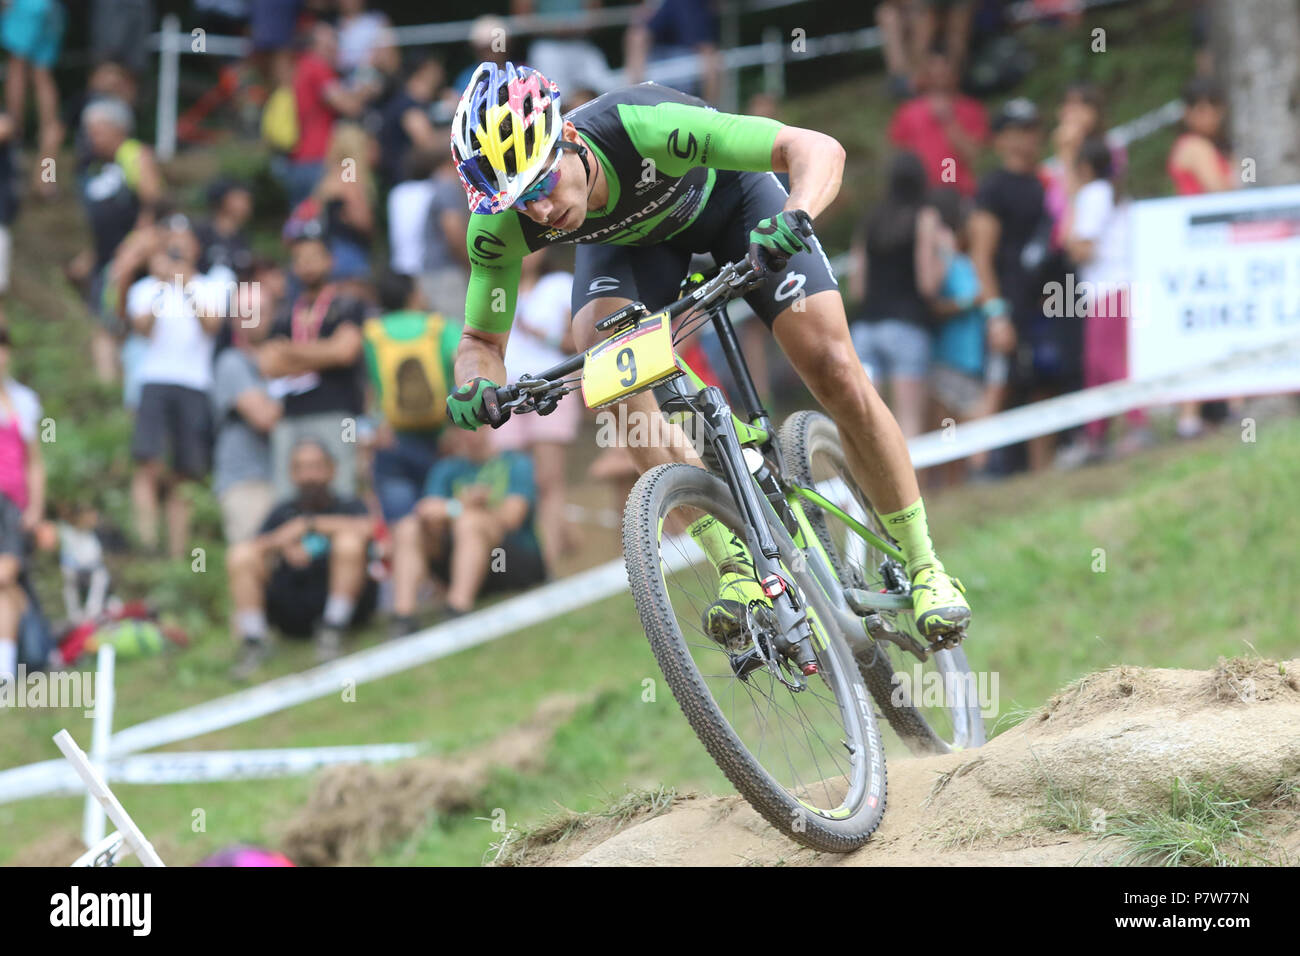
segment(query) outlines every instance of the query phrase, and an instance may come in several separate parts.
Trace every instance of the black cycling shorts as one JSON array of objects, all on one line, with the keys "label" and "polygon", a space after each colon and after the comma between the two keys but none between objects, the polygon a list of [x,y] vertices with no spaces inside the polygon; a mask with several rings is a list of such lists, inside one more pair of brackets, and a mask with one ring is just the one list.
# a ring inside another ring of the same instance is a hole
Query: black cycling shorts
[{"label": "black cycling shorts", "polygon": [[[592,299],[615,297],[642,302],[653,311],[678,300],[680,283],[686,276],[693,253],[709,253],[719,265],[745,258],[748,252],[750,232],[760,220],[781,212],[789,195],[773,173],[718,171],[714,189],[697,219],[682,231],[660,245],[647,246],[577,244],[572,303],[573,314]],[[838,287],[829,262],[819,242],[814,237],[812,249],[792,256],[784,272],[771,276],[744,299],[770,329],[778,314],[791,307],[799,295],[807,296]]]}]

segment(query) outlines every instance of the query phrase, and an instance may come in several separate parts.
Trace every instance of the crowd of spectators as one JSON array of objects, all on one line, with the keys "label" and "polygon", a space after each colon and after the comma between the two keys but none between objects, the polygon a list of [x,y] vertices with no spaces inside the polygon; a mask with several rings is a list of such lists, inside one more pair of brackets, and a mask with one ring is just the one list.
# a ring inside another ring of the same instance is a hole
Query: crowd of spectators
[{"label": "crowd of spectators", "polygon": [[[445,412],[468,277],[465,198],[447,148],[451,119],[466,74],[450,79],[444,61],[424,49],[401,52],[388,19],[361,0],[205,0],[195,6],[217,28],[248,31],[254,49],[246,65],[265,80],[260,128],[286,214],[266,213],[253,183],[223,177],[207,185],[203,215],[184,213],[152,150],[135,135],[141,65],[126,48],[151,23],[147,2],[100,40],[107,46],[62,120],[50,74],[64,9],[56,0],[14,0],[0,17],[0,44],[10,51],[5,116],[0,115],[0,295],[7,284],[20,108],[27,78],[36,92],[39,152],[51,154],[70,132],[89,244],[65,269],[93,322],[93,370],[102,382],[119,384],[133,418],[132,545],[140,554],[188,558],[195,496],[216,495],[225,542],[237,679],[254,676],[274,647],[270,631],[312,638],[321,661],[342,653],[347,632],[383,607],[392,636],[411,634],[432,600],[442,618],[465,614],[483,595],[545,581],[578,539],[566,513],[566,454],[581,428],[581,406],[568,400],[549,416],[517,416],[497,432],[448,429]],[[1059,106],[1051,136],[1035,103],[1013,98],[992,115],[961,87],[979,3],[881,3],[891,87],[902,100],[886,134],[894,148],[883,198],[861,216],[845,285],[855,347],[909,435],[1125,374],[1124,302],[1106,301],[1082,324],[1044,315],[1043,282],[1068,270],[1118,287],[1127,267],[1122,147],[1106,139],[1104,104],[1093,86],[1073,86]],[[46,515],[38,397],[8,377],[9,337],[0,321],[0,673],[13,672],[17,634],[30,604],[25,543]],[[525,259],[506,364],[510,377],[549,366],[573,348],[569,327],[572,278],[553,251]],[[626,77],[636,80],[652,60],[697,56],[697,93],[716,101],[719,87],[717,22],[710,4],[660,0],[641,7],[625,36]],[[617,85],[618,76],[575,16],[601,0],[512,0],[512,14],[575,18],[572,27],[538,37],[526,55],[561,84],[568,108]],[[1232,188],[1222,96],[1208,79],[1189,87],[1184,128],[1168,160],[1179,194]],[[70,581],[93,566],[94,501],[69,502],[59,513]],[[1104,455],[1107,427],[1099,421],[1059,449],[1050,437],[1028,447],[1028,467]],[[519,57],[499,18],[482,17],[471,40],[477,58]],[[1002,474],[1022,465],[1003,452],[969,463],[978,475]],[[1189,404],[1178,421],[1182,435],[1200,431],[1205,409]],[[740,333],[751,359],[767,347],[756,322]],[[1137,412],[1120,450],[1146,442],[1146,420]],[[254,241],[253,224],[279,223],[279,244]],[[746,109],[771,116],[776,101],[759,94]],[[753,361],[759,389],[770,395],[765,363]]]}]

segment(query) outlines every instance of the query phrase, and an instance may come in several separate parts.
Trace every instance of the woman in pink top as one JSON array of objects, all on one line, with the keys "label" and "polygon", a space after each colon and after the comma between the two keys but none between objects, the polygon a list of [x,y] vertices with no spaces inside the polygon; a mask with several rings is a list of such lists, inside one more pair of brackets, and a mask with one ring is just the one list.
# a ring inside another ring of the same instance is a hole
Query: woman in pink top
[{"label": "woman in pink top", "polygon": [[[1236,189],[1239,183],[1224,133],[1226,116],[1226,99],[1221,87],[1209,77],[1197,77],[1188,84],[1183,95],[1184,104],[1183,131],[1174,142],[1167,161],[1167,169],[1177,195],[1195,195]],[[1194,438],[1204,433],[1203,402],[1184,402],[1179,405],[1177,432],[1180,437]]]},{"label": "woman in pink top", "polygon": [[25,564],[27,534],[35,529],[42,517],[45,501],[45,473],[38,432],[42,409],[34,392],[9,378],[10,339],[7,329],[0,327],[0,681],[17,674],[17,640],[20,622],[26,606],[21,577]]}]

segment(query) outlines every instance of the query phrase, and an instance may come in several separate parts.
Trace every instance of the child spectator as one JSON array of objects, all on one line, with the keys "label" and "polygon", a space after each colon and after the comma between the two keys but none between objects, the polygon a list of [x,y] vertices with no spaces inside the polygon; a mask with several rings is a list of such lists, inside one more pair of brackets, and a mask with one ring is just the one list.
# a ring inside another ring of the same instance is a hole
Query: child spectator
[{"label": "child spectator", "polygon": [[[1127,357],[1130,257],[1127,206],[1119,202],[1110,177],[1112,154],[1105,141],[1096,136],[1082,143],[1076,162],[1076,178],[1083,184],[1075,197],[1066,223],[1065,240],[1068,256],[1079,265],[1081,286],[1092,293],[1084,297],[1090,308],[1084,327],[1084,384],[1089,387],[1128,378]],[[1152,444],[1144,410],[1132,409],[1127,414],[1131,429],[1115,448],[1119,454],[1130,454]],[[1089,459],[1102,458],[1109,421],[1099,420],[1085,426]]]},{"label": "child spectator", "polygon": [[17,675],[17,646],[20,624],[27,606],[24,579],[27,563],[27,537],[40,524],[45,507],[46,485],[45,467],[38,430],[42,415],[41,405],[35,392],[10,377],[11,341],[7,327],[0,326],[0,682]]},{"label": "child spectator", "polygon": [[313,635],[318,661],[334,660],[342,651],[344,630],[365,623],[377,604],[377,586],[367,573],[367,552],[375,526],[359,499],[337,496],[331,489],[335,464],[327,447],[313,439],[303,438],[291,449],[292,494],[269,513],[257,538],[236,544],[227,553],[227,567],[234,610],[233,623],[242,642],[241,655],[232,671],[233,679],[248,679],[270,654],[268,623],[292,638]]},{"label": "child spectator", "polygon": [[[975,267],[968,255],[969,239],[967,210],[961,196],[955,190],[939,190],[931,198],[946,227],[941,244],[945,267],[943,281],[930,307],[941,322],[936,332],[931,375],[931,390],[937,406],[938,417],[958,423],[974,420],[986,414],[991,396],[985,373],[985,341],[987,320],[978,304],[980,285]],[[958,482],[966,470],[963,463],[952,463],[956,466],[948,473]],[[977,455],[970,462],[975,468],[981,468],[985,455]]]},{"label": "child spectator", "polygon": [[385,520],[391,524],[410,513],[423,490],[427,474],[437,460],[439,439],[446,424],[445,402],[454,382],[454,360],[461,333],[460,325],[426,309],[418,288],[409,277],[391,273],[382,276],[378,288],[384,316],[367,319],[363,327],[367,367],[382,422],[378,430],[374,463],[374,487]]},{"label": "child spectator", "polygon": [[59,561],[63,583],[63,596],[68,622],[74,625],[96,618],[104,611],[110,584],[110,575],[104,561],[104,548],[98,535],[99,513],[93,506],[74,505],[64,509],[64,519],[58,523]]},{"label": "child spectator", "polygon": [[[567,448],[576,440],[581,421],[581,406],[576,402],[561,401],[549,415],[517,415],[495,432],[497,449],[522,451],[531,455],[537,492],[537,518],[547,567],[556,568],[562,556],[576,544],[573,528],[565,516],[566,464]],[[510,382],[516,381],[522,373],[536,374],[559,363],[575,349],[571,333],[570,310],[573,275],[552,267],[554,258],[544,249],[524,257],[515,317],[504,359]]]},{"label": "child spectator", "polygon": [[277,318],[267,341],[258,348],[258,364],[263,375],[270,379],[269,395],[283,401],[284,415],[271,434],[273,481],[278,498],[292,493],[289,471],[290,450],[304,437],[313,437],[325,447],[333,460],[334,493],[343,497],[354,497],[357,485],[357,421],[364,412],[362,337],[363,304],[329,280],[333,262],[322,225],[315,219],[290,225],[292,273],[303,290]]},{"label": "child spectator", "polygon": [[214,338],[228,312],[233,276],[219,268],[207,276],[197,270],[198,242],[182,216],[170,222],[164,245],[149,259],[150,274],[136,282],[128,292],[127,312],[134,331],[147,340],[137,373],[141,388],[131,449],[136,466],[131,483],[138,543],[149,552],[158,548],[160,499],[167,490],[168,554],[179,559],[188,549],[191,506],[180,485],[189,481],[202,481],[210,466],[211,419],[210,398]]},{"label": "child spectator", "polygon": [[424,495],[413,512],[395,526],[393,538],[393,632],[396,637],[414,632],[418,590],[427,570],[448,584],[444,617],[455,617],[471,611],[479,594],[523,588],[543,581],[547,575],[534,525],[536,494],[530,458],[518,452],[493,453],[489,429],[470,431],[450,429],[446,454],[428,474]]}]

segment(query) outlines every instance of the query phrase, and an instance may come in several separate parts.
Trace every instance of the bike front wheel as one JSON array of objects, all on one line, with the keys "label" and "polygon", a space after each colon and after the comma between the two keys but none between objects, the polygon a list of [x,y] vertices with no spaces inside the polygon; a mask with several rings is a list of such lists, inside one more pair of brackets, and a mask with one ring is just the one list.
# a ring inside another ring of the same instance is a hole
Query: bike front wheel
[{"label": "bike front wheel", "polygon": [[[624,516],[624,549],[629,581],[643,627],[665,678],[695,733],[732,784],[765,819],[797,842],[821,851],[845,852],[863,845],[879,824],[885,808],[884,754],[868,693],[848,647],[834,626],[826,601],[797,583],[804,575],[787,575],[803,595],[814,630],[818,672],[807,677],[773,649],[774,616],[760,599],[745,606],[743,626],[722,637],[707,625],[706,612],[719,595],[720,578],[712,562],[685,528],[700,515],[710,515],[744,541],[744,525],[727,484],[699,467],[670,463],[648,471],[637,481]],[[787,567],[795,563],[790,555],[781,556]],[[766,664],[754,667],[756,652]]]}]

